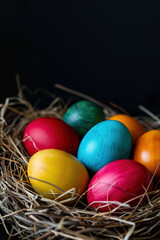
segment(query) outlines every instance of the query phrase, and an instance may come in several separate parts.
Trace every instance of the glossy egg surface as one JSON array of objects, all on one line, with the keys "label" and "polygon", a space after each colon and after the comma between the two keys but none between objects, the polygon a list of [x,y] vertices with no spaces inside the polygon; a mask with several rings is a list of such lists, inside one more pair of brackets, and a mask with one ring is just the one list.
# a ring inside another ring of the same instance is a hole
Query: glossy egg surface
[{"label": "glossy egg surface", "polygon": [[82,100],[70,106],[63,116],[63,120],[75,129],[78,134],[82,137],[89,129],[99,122],[105,120],[105,116],[102,108],[96,104],[90,101],[84,100]]},{"label": "glossy egg surface", "polygon": [[[97,172],[91,180],[88,187],[87,196],[88,203],[90,206],[92,208],[99,211],[107,211],[119,207],[118,203],[126,203],[127,205],[127,200],[129,205],[127,208],[121,207],[127,210],[131,207],[136,206],[140,200],[139,196],[145,192],[145,189],[148,189],[148,192],[152,190],[153,184],[152,179],[151,181],[152,176],[147,168],[141,164],[133,160],[125,159],[123,160],[118,160],[110,163],[106,165],[101,169]],[[146,197],[144,197],[142,202],[146,202]]]},{"label": "glossy egg surface", "polygon": [[94,172],[98,171],[101,168],[108,163],[113,161],[115,160],[127,158],[129,157],[131,150],[131,136],[126,126],[125,125],[118,121],[112,120],[106,120],[99,123],[90,129],[83,138],[79,146],[78,151],[78,159],[89,169]]},{"label": "glossy egg surface", "polygon": [[132,142],[134,146],[135,144],[138,139],[145,131],[144,127],[134,118],[128,115],[124,114],[117,114],[109,118],[111,120],[116,120],[121,122],[127,127],[130,132],[132,138]]},{"label": "glossy egg surface", "polygon": [[[46,149],[38,152],[33,155],[30,159],[28,165],[28,174],[30,182],[35,191],[45,197],[53,199],[59,195],[71,189],[71,188],[75,188],[77,194],[82,194],[86,190],[89,179],[88,173],[85,167],[77,158],[70,154],[64,151],[56,149]],[[34,178],[41,180],[39,181],[32,178]],[[68,195],[65,195],[66,199]]]},{"label": "glossy egg surface", "polygon": [[78,135],[73,128],[66,123],[62,120],[54,117],[40,117],[30,122],[25,129],[23,137],[23,140],[25,148],[30,155],[32,155],[35,153],[40,150],[47,149],[54,149],[52,148],[63,150],[68,152],[76,156],[79,144],[80,143],[80,139]]},{"label": "glossy egg surface", "polygon": [[141,163],[147,167],[153,175],[154,171],[155,172],[155,176],[159,178],[160,178],[160,137],[160,130],[150,130],[142,135],[139,139],[136,145],[134,152],[134,160]]}]

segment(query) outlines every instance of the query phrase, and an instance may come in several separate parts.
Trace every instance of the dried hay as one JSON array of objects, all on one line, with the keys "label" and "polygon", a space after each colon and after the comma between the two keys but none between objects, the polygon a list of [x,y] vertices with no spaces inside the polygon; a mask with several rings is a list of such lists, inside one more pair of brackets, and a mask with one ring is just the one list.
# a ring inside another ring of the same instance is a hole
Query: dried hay
[{"label": "dried hay", "polygon": [[[24,89],[19,86],[19,93],[17,97],[7,98],[4,104],[1,104],[0,123],[1,134],[0,143],[1,148],[0,157],[0,208],[2,213],[0,217],[4,227],[9,236],[16,236],[22,239],[34,239],[38,240],[43,239],[61,239],[88,240],[115,239],[122,240],[134,239],[138,240],[147,239],[160,239],[160,192],[159,183],[156,184],[153,191],[147,195],[148,202],[142,206],[138,205],[136,208],[116,214],[114,210],[102,213],[90,209],[85,200],[84,196],[80,196],[73,206],[68,205],[63,201],[53,200],[47,199],[34,192],[30,185],[26,170],[29,158],[30,158],[23,147],[22,134],[27,123],[37,117],[44,116],[55,116],[61,119],[70,102],[65,103],[62,98],[51,96],[51,102],[47,108],[43,109],[38,109],[32,105],[24,98]],[[145,116],[140,116],[136,118],[144,125],[147,130],[154,129],[160,129],[160,119],[143,107],[139,106],[143,111]],[[123,110],[114,104],[110,104],[110,107],[103,104],[85,95],[66,88],[59,85],[55,86],[76,95],[79,97],[93,101],[102,106],[106,115],[106,119],[117,112]],[[12,226],[11,233],[7,228],[6,223],[8,220]],[[74,189],[70,189],[71,198],[74,198]],[[116,203],[118,208],[122,203]],[[128,202],[123,205],[128,208]]]}]

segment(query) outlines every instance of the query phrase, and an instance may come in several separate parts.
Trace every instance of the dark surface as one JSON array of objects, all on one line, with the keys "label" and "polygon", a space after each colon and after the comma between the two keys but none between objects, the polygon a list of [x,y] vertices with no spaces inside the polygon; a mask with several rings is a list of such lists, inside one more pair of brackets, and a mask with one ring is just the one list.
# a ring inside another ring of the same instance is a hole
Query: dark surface
[{"label": "dark surface", "polygon": [[[17,89],[15,79],[15,74],[19,73],[22,84],[33,90],[39,87],[63,95],[63,92],[54,89],[54,84],[58,83],[91,96],[104,103],[107,104],[111,101],[121,106],[134,115],[142,112],[138,108],[138,104],[142,104],[154,113],[160,113],[160,98],[159,89],[160,89],[159,68],[159,0],[147,1],[140,0],[122,1],[115,0],[111,1],[48,1],[6,0],[1,3],[0,12],[0,57],[1,61],[0,70],[0,97],[1,103],[6,97],[17,95]],[[1,235],[0,239],[6,240],[5,236]]]},{"label": "dark surface", "polygon": [[1,68],[0,71],[0,81],[1,97],[12,96],[17,94],[15,79],[15,72],[20,74],[21,82],[33,90],[38,87],[44,88],[54,92],[53,84],[60,83],[66,86],[87,94],[105,103],[112,101],[120,105],[131,112],[136,113],[138,104],[142,104],[151,110],[156,112],[159,111],[160,103],[159,89],[160,85],[159,76],[159,1],[140,1],[136,0],[132,1],[91,1],[84,3],[80,1],[47,1],[6,0],[1,4],[0,13],[0,26],[1,30],[0,47]]}]

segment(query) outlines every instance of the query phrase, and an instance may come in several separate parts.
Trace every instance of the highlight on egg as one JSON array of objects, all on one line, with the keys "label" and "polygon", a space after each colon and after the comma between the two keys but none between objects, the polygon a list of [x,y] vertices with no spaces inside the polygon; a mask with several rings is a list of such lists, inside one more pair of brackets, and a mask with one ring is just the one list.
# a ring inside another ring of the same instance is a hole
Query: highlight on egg
[{"label": "highlight on egg", "polygon": [[80,143],[77,156],[78,158],[90,171],[95,172],[99,170],[101,168],[108,163],[109,163],[118,159],[120,159],[129,158],[131,150],[132,143],[131,140],[131,136],[129,131],[125,125],[118,121],[112,120],[106,120],[97,124],[88,131],[83,138]]},{"label": "highlight on egg", "polygon": [[[80,195],[86,190],[89,180],[89,175],[87,170],[83,164],[74,156],[64,151],[56,149],[46,149],[38,152],[33,155],[30,159],[28,165],[27,171],[31,185],[35,191],[44,197],[51,199],[63,200],[66,199],[71,198],[71,194],[67,194],[65,193],[71,189],[74,189],[75,193],[75,197]],[[63,197],[61,196],[63,193]]]},{"label": "highlight on egg", "polygon": [[96,124],[104,120],[105,120],[105,115],[102,108],[96,104],[90,101],[86,100],[82,100],[75,103],[68,108],[63,117],[63,120],[75,129],[75,131],[80,135],[78,136],[83,137],[89,129],[95,125]]},{"label": "highlight on egg", "polygon": [[80,138],[74,129],[69,125],[62,120],[55,117],[41,117],[36,119],[35,119],[29,123],[26,127],[24,132],[23,137],[24,146],[29,155],[33,155],[35,153],[40,150],[47,149],[58,149],[66,151],[76,156],[77,154],[78,147],[80,142]]},{"label": "highlight on egg", "polygon": [[87,200],[90,207],[95,210],[103,212],[112,210],[117,211],[128,210],[133,207],[137,207],[137,204],[141,204],[147,201],[146,193],[152,191],[153,186],[152,175],[148,169],[143,165],[133,160],[127,159],[122,159],[110,163],[106,165],[102,168],[94,175],[89,184],[87,194]]}]

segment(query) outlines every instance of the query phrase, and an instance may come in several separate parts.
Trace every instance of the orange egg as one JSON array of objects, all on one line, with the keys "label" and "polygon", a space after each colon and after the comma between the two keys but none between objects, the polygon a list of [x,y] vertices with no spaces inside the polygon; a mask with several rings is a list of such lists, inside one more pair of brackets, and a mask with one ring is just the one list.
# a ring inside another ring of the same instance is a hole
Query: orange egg
[{"label": "orange egg", "polygon": [[115,115],[109,118],[109,120],[116,120],[124,124],[128,129],[131,135],[132,139],[132,144],[135,145],[135,144],[138,139],[145,131],[144,127],[140,124],[137,120],[130,116],[125,114],[118,114],[116,115]]},{"label": "orange egg", "polygon": [[[134,152],[134,157],[132,158],[136,161],[141,163],[147,167],[150,171],[153,174],[160,163],[160,130],[150,130],[142,135],[137,142]],[[159,167],[155,174],[158,177],[160,177],[160,169]]]}]

